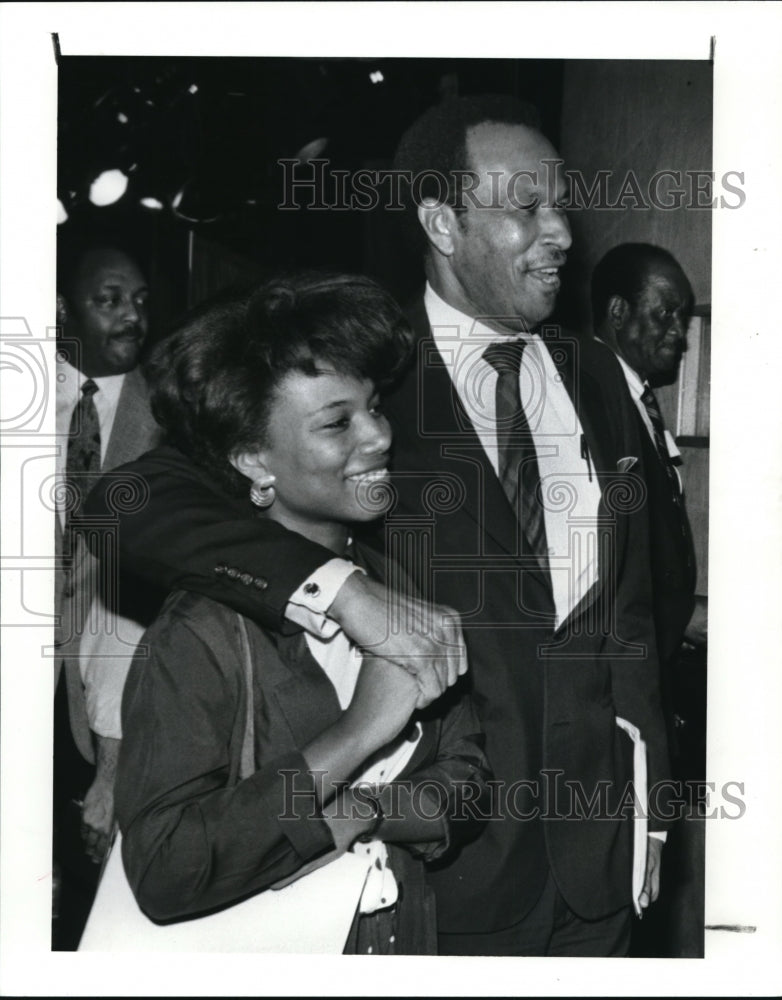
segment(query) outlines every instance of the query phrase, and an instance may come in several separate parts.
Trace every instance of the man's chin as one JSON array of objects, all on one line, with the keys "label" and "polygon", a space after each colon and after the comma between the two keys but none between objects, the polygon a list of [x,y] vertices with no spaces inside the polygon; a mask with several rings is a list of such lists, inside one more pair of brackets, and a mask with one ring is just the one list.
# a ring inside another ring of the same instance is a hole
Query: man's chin
[{"label": "man's chin", "polygon": [[138,366],[141,350],[141,342],[129,338],[113,342],[110,349],[105,354],[103,359],[106,375],[114,375],[125,374]]}]

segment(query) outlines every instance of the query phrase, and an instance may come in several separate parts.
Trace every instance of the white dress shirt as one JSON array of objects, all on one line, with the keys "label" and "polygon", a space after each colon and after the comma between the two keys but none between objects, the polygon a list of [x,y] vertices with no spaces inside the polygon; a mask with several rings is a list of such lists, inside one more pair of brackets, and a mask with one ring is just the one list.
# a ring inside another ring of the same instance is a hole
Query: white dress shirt
[{"label": "white dress shirt", "polygon": [[[596,582],[598,573],[596,540],[597,516],[601,492],[575,407],[550,354],[540,337],[534,334],[520,334],[527,344],[523,354],[520,375],[521,400],[536,448],[541,482],[549,560],[557,626],[561,624]],[[461,402],[496,473],[500,467],[496,430],[496,371],[482,356],[488,345],[508,338],[447,304],[428,284],[424,300],[435,342]]]},{"label": "white dress shirt", "polygon": [[[101,737],[121,738],[121,702],[125,679],[144,628],[136,622],[107,607],[101,596],[93,598],[79,642],[79,667],[84,686],[87,715],[91,730]],[[88,378],[66,361],[57,361],[56,430],[59,447],[56,456],[57,479],[65,479],[69,431],[73,411],[82,396],[81,388]],[[101,466],[105,459],[125,376],[121,374],[93,379],[98,388],[93,397],[99,423],[101,440]],[[64,529],[65,511],[58,507],[58,516]]]},{"label": "white dress shirt", "polygon": [[[58,480],[64,479],[66,471],[67,449],[72,414],[82,395],[82,387],[88,378],[66,360],[57,360],[56,415],[56,432],[59,446],[56,457],[56,471]],[[105,459],[107,447],[111,434],[125,375],[122,374],[91,379],[99,387],[93,398],[100,428],[101,446],[101,466]],[[64,528],[64,510],[60,509],[59,513],[61,524]]]},{"label": "white dress shirt", "polygon": [[[312,655],[332,683],[341,708],[345,710],[351,703],[363,658],[360,650],[352,643],[340,628],[327,638],[305,633],[306,642]],[[360,912],[369,913],[392,906],[398,900],[398,885],[390,867],[387,849],[382,841],[374,839],[368,842],[357,842],[351,847],[352,851],[370,862],[369,872],[360,900]],[[422,735],[421,722],[416,722],[411,735],[400,734],[372,756],[352,782],[351,787],[359,785],[382,785],[394,780],[404,769],[412,757]]]}]

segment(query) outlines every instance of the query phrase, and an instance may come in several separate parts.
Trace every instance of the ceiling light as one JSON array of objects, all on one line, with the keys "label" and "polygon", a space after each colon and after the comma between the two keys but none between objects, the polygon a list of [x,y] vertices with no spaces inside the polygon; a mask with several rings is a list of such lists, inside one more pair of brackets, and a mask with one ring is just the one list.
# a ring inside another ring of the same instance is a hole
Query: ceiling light
[{"label": "ceiling light", "polygon": [[113,169],[102,172],[93,182],[90,187],[89,200],[96,206],[103,207],[113,204],[123,196],[127,188],[128,182],[127,176],[120,169]]}]

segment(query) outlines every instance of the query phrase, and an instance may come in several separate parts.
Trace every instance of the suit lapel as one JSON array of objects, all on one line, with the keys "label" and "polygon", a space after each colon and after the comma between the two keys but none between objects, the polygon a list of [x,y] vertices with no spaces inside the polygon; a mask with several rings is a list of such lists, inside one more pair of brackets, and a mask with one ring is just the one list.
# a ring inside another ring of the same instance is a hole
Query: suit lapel
[{"label": "suit lapel", "polygon": [[146,442],[147,448],[152,448],[160,435],[160,430],[149,410],[148,388],[138,368],[125,375],[117,406],[115,417],[102,468],[106,471],[136,459],[140,453],[139,442]]},{"label": "suit lapel", "polygon": [[[598,513],[599,522],[610,524],[613,529],[612,552],[623,551],[627,527],[626,519],[609,511],[605,503],[606,492],[615,487],[617,474],[615,448],[610,447],[615,435],[606,409],[603,389],[598,379],[585,367],[577,362],[578,344],[575,337],[544,339],[547,348],[576,409],[589,452],[591,462],[601,488],[601,498]],[[607,568],[600,563],[596,583],[583,597],[580,603],[560,625],[560,631],[565,624],[575,620],[593,605],[605,588]],[[602,553],[602,545],[598,545],[598,552]]]},{"label": "suit lapel", "polygon": [[576,410],[589,450],[591,460],[602,486],[606,485],[605,475],[607,471],[604,445],[608,431],[604,409],[602,403],[602,392],[600,386],[587,370],[578,365],[578,345],[575,339],[562,337],[553,338],[547,337],[543,342],[549,353]]}]

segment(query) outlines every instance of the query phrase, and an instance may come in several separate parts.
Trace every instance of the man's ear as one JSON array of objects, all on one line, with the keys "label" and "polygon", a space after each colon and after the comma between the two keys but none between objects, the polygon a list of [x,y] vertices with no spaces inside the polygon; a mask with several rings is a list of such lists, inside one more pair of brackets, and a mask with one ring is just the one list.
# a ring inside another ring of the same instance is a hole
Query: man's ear
[{"label": "man's ear", "polygon": [[418,220],[425,232],[430,243],[444,256],[451,256],[454,251],[454,237],[459,224],[457,216],[451,207],[432,198],[426,198],[419,205],[417,211]]},{"label": "man's ear", "polygon": [[66,301],[62,294],[58,293],[56,299],[56,322],[58,326],[65,326],[68,321],[68,309]]},{"label": "man's ear", "polygon": [[253,451],[243,451],[232,454],[229,458],[231,465],[251,482],[256,483],[262,488],[273,485],[277,478],[271,473],[267,465],[264,452],[257,449]]},{"label": "man's ear", "polygon": [[630,306],[626,299],[618,295],[612,295],[608,302],[607,315],[612,330],[615,332],[624,328],[630,316]]}]

